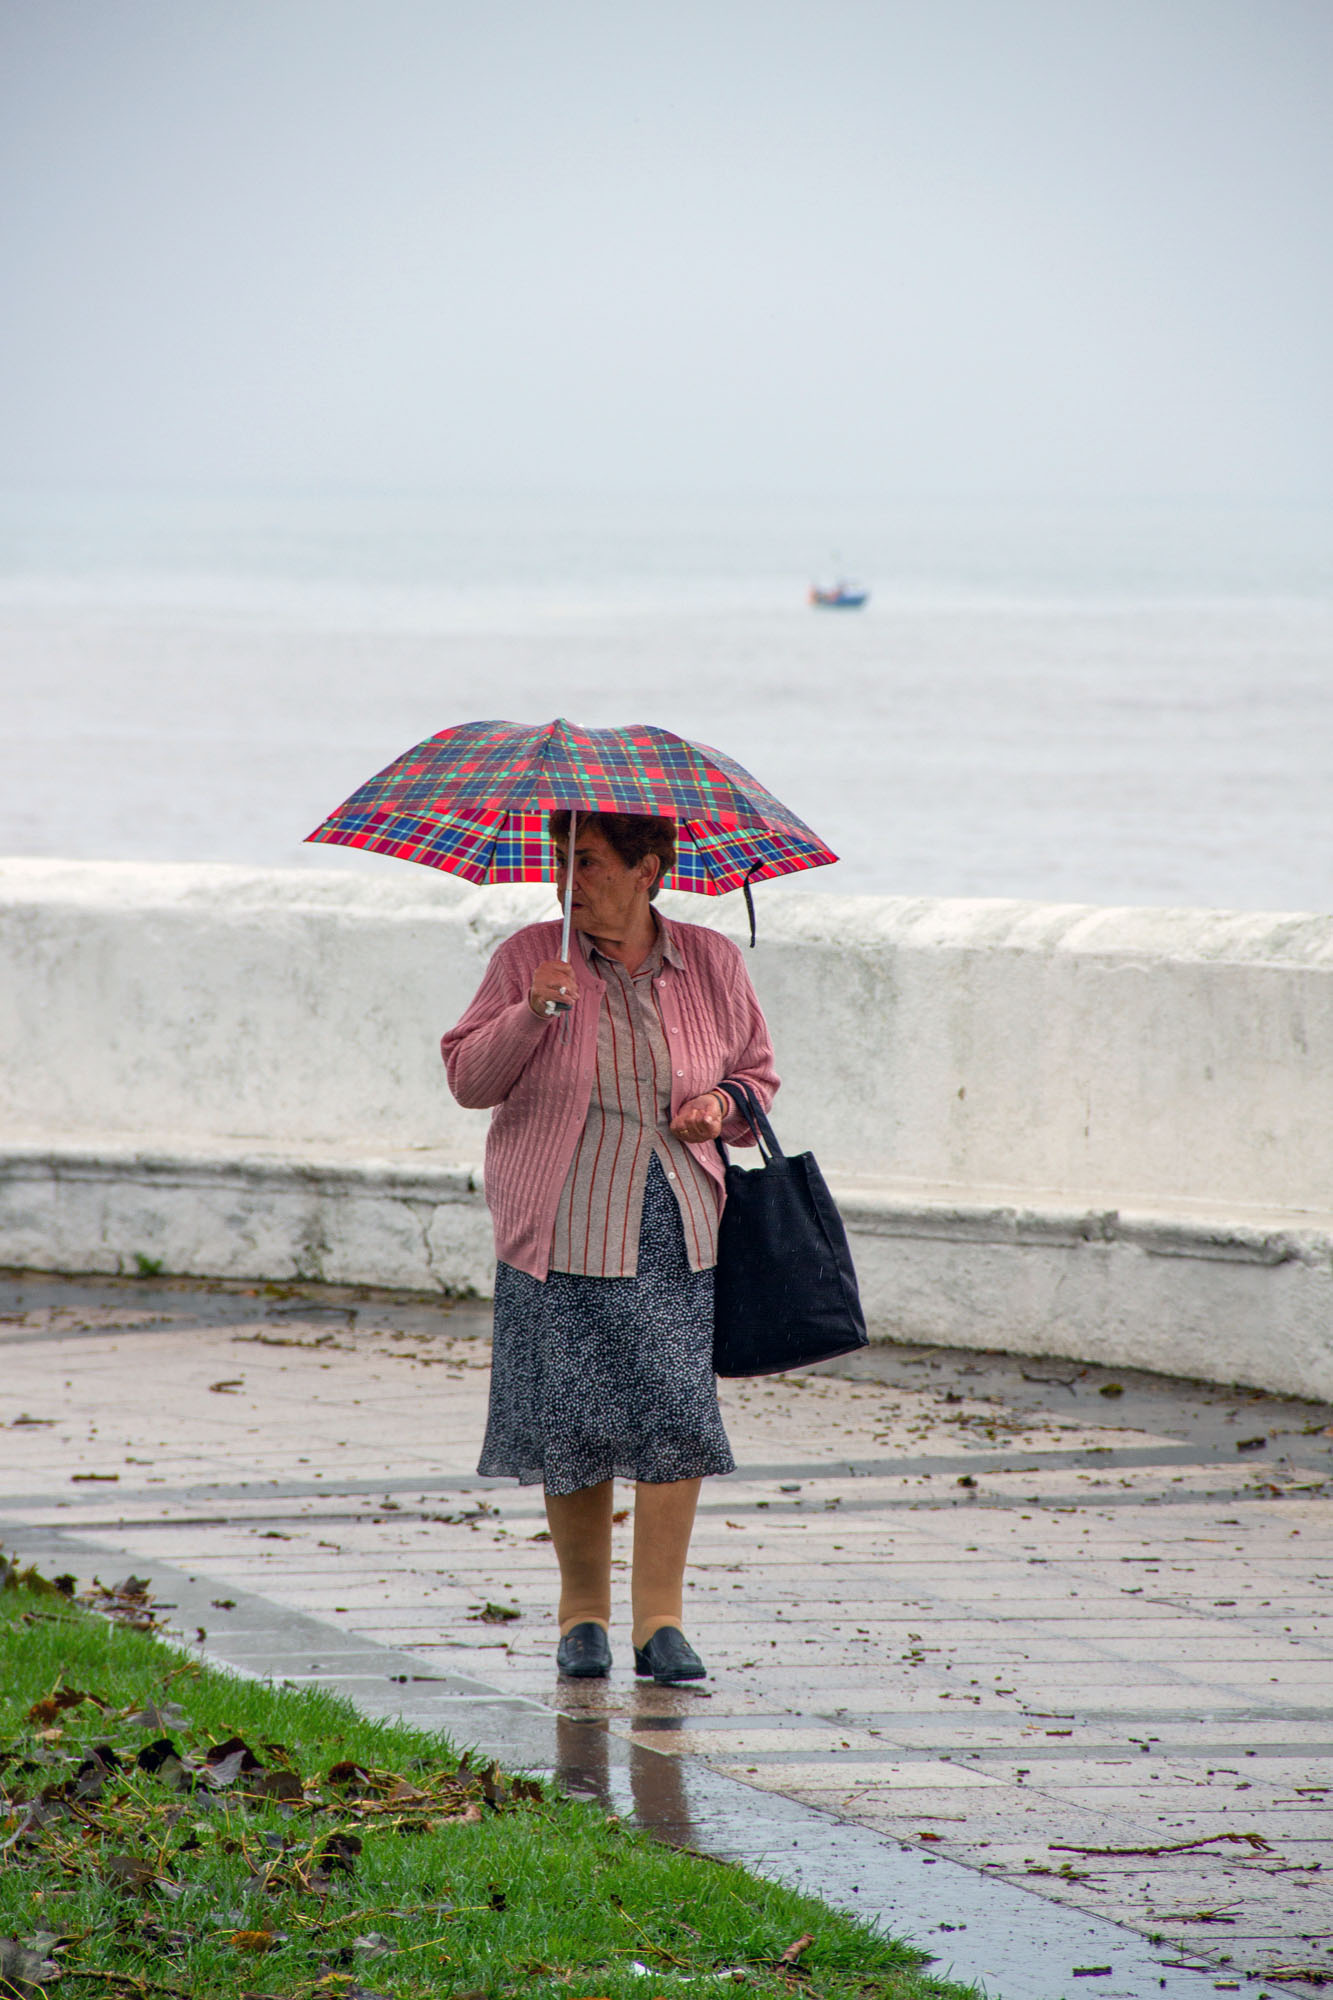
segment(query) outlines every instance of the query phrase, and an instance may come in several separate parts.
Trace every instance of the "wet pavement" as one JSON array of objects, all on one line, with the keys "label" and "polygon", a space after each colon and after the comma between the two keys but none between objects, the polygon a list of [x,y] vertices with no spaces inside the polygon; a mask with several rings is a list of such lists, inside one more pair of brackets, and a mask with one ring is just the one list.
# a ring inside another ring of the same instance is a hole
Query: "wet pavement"
[{"label": "wet pavement", "polygon": [[[474,1476],[486,1383],[485,1310],[344,1291],[12,1278],[0,1292],[0,1543],[58,1567],[147,1570],[209,1653],[243,1670],[335,1682],[375,1712],[403,1713],[565,1779],[685,1844],[744,1859],[875,1916],[1007,2000],[1075,1993],[1314,1992],[1333,1978],[1332,1723],[1333,1409],[1131,1374],[920,1348],[877,1349],[842,1371],[724,1389],[739,1474],[706,1486],[689,1588],[689,1630],[712,1670],[703,1687],[668,1691],[634,1683],[622,1603],[609,1682],[561,1684],[553,1676],[552,1569],[538,1494]],[[627,1587],[628,1519],[616,1574]]]}]

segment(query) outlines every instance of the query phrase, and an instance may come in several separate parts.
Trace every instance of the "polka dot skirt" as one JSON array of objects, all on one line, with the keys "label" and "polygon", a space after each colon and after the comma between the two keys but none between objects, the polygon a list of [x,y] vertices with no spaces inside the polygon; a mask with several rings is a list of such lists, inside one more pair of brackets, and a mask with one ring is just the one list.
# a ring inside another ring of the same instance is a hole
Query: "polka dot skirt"
[{"label": "polka dot skirt", "polygon": [[636,1278],[606,1278],[551,1272],[544,1283],[502,1262],[497,1266],[489,1417],[478,1472],[543,1484],[552,1495],[566,1495],[611,1478],[658,1483],[733,1471],[734,1461],[720,1415],[712,1363],[714,1272],[690,1270],[677,1205],[657,1156],[653,1156],[644,1197]]}]

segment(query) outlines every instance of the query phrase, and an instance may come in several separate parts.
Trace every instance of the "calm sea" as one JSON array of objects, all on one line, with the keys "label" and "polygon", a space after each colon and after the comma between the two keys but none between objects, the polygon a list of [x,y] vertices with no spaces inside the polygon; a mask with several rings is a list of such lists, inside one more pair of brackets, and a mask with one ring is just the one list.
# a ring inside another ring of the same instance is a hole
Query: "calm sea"
[{"label": "calm sea", "polygon": [[[469,717],[656,722],[729,750],[807,819],[844,857],[809,886],[900,894],[1333,910],[1333,514],[1307,509],[1070,508],[568,498],[308,499],[0,497],[0,853],[379,868],[401,865],[300,845],[303,834],[361,780],[417,739]],[[860,614],[811,611],[807,583],[841,569],[863,578],[874,594]]]}]

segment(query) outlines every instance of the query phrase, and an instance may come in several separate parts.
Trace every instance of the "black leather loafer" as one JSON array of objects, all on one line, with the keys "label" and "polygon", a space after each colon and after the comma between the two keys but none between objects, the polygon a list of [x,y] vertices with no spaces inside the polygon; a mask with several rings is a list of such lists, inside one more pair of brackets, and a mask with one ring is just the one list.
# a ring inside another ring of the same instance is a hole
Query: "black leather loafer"
[{"label": "black leather loafer", "polygon": [[706,1677],[706,1667],[678,1627],[664,1626],[655,1631],[644,1647],[634,1649],[636,1676],[652,1678],[658,1685],[668,1685]]},{"label": "black leather loafer", "polygon": [[608,1636],[604,1628],[595,1621],[586,1621],[576,1625],[559,1640],[556,1659],[558,1674],[566,1678],[602,1678],[608,1675],[613,1662]]}]

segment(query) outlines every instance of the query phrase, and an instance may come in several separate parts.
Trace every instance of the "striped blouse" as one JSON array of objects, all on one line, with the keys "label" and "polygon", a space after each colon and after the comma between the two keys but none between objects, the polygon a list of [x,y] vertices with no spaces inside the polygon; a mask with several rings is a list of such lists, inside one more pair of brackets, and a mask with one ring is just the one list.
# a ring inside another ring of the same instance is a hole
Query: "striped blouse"
[{"label": "striped blouse", "polygon": [[657,1154],[679,1206],[689,1264],[694,1271],[710,1268],[716,1263],[719,1204],[716,1185],[690,1149],[670,1133],[671,1063],[653,986],[665,959],[678,966],[676,951],[660,928],[652,952],[632,976],[620,962],[603,956],[583,933],[578,939],[592,968],[601,976],[604,988],[597,1029],[596,1064],[587,1116],[557,1205],[550,1269],[600,1277],[635,1277],[644,1190],[651,1156]]}]

